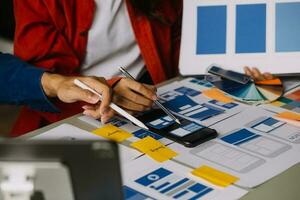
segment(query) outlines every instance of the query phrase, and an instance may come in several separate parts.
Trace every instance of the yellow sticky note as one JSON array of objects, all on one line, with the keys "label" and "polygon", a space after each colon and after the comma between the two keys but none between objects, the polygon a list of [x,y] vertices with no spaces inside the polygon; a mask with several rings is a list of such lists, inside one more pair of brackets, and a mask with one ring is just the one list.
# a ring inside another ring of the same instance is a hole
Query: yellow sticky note
[{"label": "yellow sticky note", "polygon": [[218,89],[216,88],[213,88],[206,90],[202,92],[204,95],[212,99],[214,99],[223,103],[230,103],[234,101],[233,99],[227,96],[222,92]]},{"label": "yellow sticky note", "polygon": [[300,121],[300,114],[295,113],[287,111],[279,113],[275,116],[277,117],[291,120]]},{"label": "yellow sticky note", "polygon": [[103,137],[117,142],[121,142],[127,139],[128,138],[133,136],[132,134],[121,129],[111,124],[109,124],[102,127],[91,132],[95,134]]},{"label": "yellow sticky note", "polygon": [[239,178],[213,168],[205,165],[193,170],[192,173],[194,175],[202,178],[216,185],[223,187],[229,186],[231,184],[239,180]]},{"label": "yellow sticky note", "polygon": [[280,107],[286,104],[280,101],[274,101],[276,102],[272,102],[271,105],[275,106]]},{"label": "yellow sticky note", "polygon": [[146,137],[136,142],[131,143],[131,146],[146,154],[155,160],[159,162],[163,162],[168,160],[178,155],[177,154],[177,153],[172,150],[158,141],[149,136]]}]

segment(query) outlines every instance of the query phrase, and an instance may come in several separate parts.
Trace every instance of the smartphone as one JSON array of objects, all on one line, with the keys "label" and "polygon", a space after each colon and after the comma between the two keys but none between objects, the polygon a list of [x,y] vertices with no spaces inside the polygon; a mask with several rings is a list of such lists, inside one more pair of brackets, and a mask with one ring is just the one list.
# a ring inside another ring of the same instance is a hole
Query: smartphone
[{"label": "smartphone", "polygon": [[182,124],[178,124],[163,111],[160,109],[153,109],[137,117],[139,120],[143,121],[150,130],[151,131],[157,134],[170,139],[183,145],[190,148],[198,145],[212,139],[217,137],[217,133],[216,130],[205,127],[199,124],[183,118],[177,117]]},{"label": "smartphone", "polygon": [[253,80],[252,79],[250,76],[237,72],[229,70],[226,70],[220,67],[216,66],[211,66],[210,68],[209,66],[208,72],[215,75],[219,76],[223,78],[237,82],[242,84],[246,84]]}]

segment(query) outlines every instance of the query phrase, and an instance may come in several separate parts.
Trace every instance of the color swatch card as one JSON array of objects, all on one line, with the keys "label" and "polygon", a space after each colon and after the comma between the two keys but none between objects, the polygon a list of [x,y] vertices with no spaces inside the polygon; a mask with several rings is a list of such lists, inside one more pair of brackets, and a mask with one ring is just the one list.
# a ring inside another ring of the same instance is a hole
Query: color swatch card
[{"label": "color swatch card", "polygon": [[230,80],[225,79],[221,79],[219,80],[211,82],[213,83],[215,87],[224,92],[232,98],[239,101],[246,103],[258,104],[265,103],[269,103],[275,101],[279,98],[280,98],[283,93],[284,89],[280,79],[277,79],[261,81],[254,82],[250,81],[248,83],[244,84],[240,83]]},{"label": "color swatch card", "polygon": [[235,199],[239,199],[248,192],[232,185],[224,188],[219,187],[196,176],[191,175],[192,169],[183,166],[171,161],[168,161],[160,164],[153,162],[148,157],[141,157],[127,164],[122,172],[125,186],[133,189],[132,195],[137,193],[146,194],[151,198],[163,200],[168,199],[189,200],[197,200],[220,199],[224,200]]},{"label": "color swatch card", "polygon": [[278,113],[289,111],[300,114],[300,87],[297,87],[280,98],[276,101],[275,101],[270,104],[262,105],[261,107],[275,112]]},{"label": "color swatch card", "polygon": [[232,70],[242,72],[244,66],[253,66],[257,67],[262,71],[268,71],[276,74],[291,73],[300,73],[299,69],[300,63],[299,57],[300,55],[300,0],[276,0],[272,1],[264,0],[260,1],[246,0],[190,0],[184,2],[182,34],[180,58],[180,73],[184,75],[199,74],[205,74],[207,67],[212,64],[216,64]]}]

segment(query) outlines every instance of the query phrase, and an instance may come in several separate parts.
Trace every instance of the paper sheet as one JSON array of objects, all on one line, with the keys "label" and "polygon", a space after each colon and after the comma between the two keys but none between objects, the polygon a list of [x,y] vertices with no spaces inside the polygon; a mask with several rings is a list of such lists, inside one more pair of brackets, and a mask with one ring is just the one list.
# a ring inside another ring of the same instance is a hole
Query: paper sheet
[{"label": "paper sheet", "polygon": [[[243,66],[256,66],[262,71],[268,71],[272,73],[299,73],[300,42],[298,36],[300,32],[300,5],[299,1],[293,0],[289,1],[281,0],[273,1],[229,0],[188,0],[184,2],[182,33],[179,70],[182,75],[202,74],[206,73],[207,67],[214,63],[219,65],[224,68],[243,72]],[[294,24],[292,27],[290,23]]]},{"label": "paper sheet", "polygon": [[[160,136],[152,132],[142,129],[141,128],[134,125],[133,124],[122,119],[120,119],[116,117],[117,118],[115,118],[111,120],[111,123],[120,128],[128,132],[133,134],[134,136],[127,139],[128,141],[133,142],[137,141],[147,136],[151,136],[156,139],[160,141],[162,143],[166,145],[167,145],[174,142],[173,141],[166,138]],[[96,128],[99,128],[103,126],[103,124],[99,121],[87,116],[80,116],[78,119]]]},{"label": "paper sheet", "polygon": [[176,114],[180,116],[196,122],[200,124],[205,126],[209,126],[223,120],[240,112],[248,106],[237,102],[225,103],[218,101],[219,100],[209,98],[202,94],[202,91],[209,89],[205,84],[200,84],[193,79],[189,79],[185,79],[179,82],[174,82],[165,86],[158,88],[158,93],[161,99],[167,102],[162,104],[166,105],[172,111]]},{"label": "paper sheet", "polygon": [[122,174],[124,182],[124,185],[128,186],[136,190],[153,198],[163,200],[176,198],[180,200],[192,199],[215,200],[219,199],[221,200],[238,199],[248,192],[244,190],[231,185],[225,188],[219,187],[208,182],[191,174],[192,169],[178,164],[171,161],[167,161],[163,163],[157,163],[146,157],[141,157],[128,164],[123,168]]},{"label": "paper sheet", "polygon": [[[81,140],[107,140],[102,137],[96,135],[87,131],[81,129],[69,124],[63,124],[61,125],[56,127],[52,129],[34,137],[30,138],[30,140]],[[138,152],[138,151],[120,144],[117,146],[119,147],[119,151],[121,164],[124,164],[142,155],[142,153]]]},{"label": "paper sheet", "polygon": [[273,177],[286,170],[300,161],[299,153],[300,151],[300,130],[299,128],[273,118],[274,113],[269,112],[256,107],[252,107],[234,116],[212,126],[212,128],[216,129],[220,134],[218,138],[191,149],[186,148],[176,144],[171,144],[170,148],[174,149],[180,155],[173,159],[192,167],[196,168],[202,165],[207,165],[228,173],[240,178],[236,183],[237,185],[251,188],[263,183]]}]

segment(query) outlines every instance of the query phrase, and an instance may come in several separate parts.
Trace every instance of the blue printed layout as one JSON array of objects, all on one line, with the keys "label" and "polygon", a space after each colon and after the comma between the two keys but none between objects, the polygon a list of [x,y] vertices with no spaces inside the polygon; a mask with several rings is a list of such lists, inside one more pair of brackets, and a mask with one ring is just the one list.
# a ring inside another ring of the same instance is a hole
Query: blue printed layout
[{"label": "blue printed layout", "polygon": [[251,128],[261,132],[263,132],[267,133],[272,131],[276,129],[285,124],[287,123],[280,121],[270,117],[266,119],[262,121],[261,121],[256,124],[252,126],[251,127]]},{"label": "blue printed layout", "polygon": [[154,199],[148,196],[146,196],[146,195],[131,188],[127,186],[123,186],[123,191],[125,196],[124,199],[127,200],[154,200]]},{"label": "blue printed layout", "polygon": [[256,138],[260,137],[260,135],[258,135],[249,131],[246,129],[242,129],[240,130],[235,132],[221,138],[219,139],[223,140],[223,141],[233,145],[240,145]]},{"label": "blue printed layout", "polygon": [[196,54],[200,55],[203,54],[226,54],[226,21],[227,15],[226,6],[199,6],[197,9],[197,33]]},{"label": "blue printed layout", "polygon": [[246,129],[241,129],[239,130],[234,132],[228,135],[221,138],[220,137],[221,140],[230,144],[235,145],[240,147],[267,157],[275,157],[284,152],[292,148],[288,145],[275,140],[270,139],[254,133]]},{"label": "blue printed layout", "polygon": [[179,137],[183,137],[188,135],[196,131],[198,131],[204,128],[204,127],[196,123],[192,122],[190,123],[189,123],[183,126],[179,126],[181,127],[174,130],[173,129],[170,133],[174,135]]},{"label": "blue printed layout", "polygon": [[174,90],[176,91],[184,95],[185,95],[189,96],[194,97],[201,94],[201,92],[199,91],[194,90],[194,89],[189,88],[182,86],[184,87],[180,87]]},{"label": "blue printed layout", "polygon": [[209,103],[222,107],[226,109],[231,109],[237,106],[238,106],[238,104],[233,102],[229,103],[225,103],[215,100],[210,100]]},{"label": "blue printed layout", "polygon": [[147,130],[143,129],[140,129],[134,132],[133,133],[135,137],[142,139],[148,136],[149,136],[157,140],[162,139],[160,138],[164,138],[163,137],[157,134]]},{"label": "blue printed layout", "polygon": [[167,196],[167,197],[175,199],[185,199],[194,200],[199,199],[206,194],[214,190],[209,187],[202,184],[196,182],[190,179],[185,177],[181,177],[168,170],[164,168],[160,168],[142,177],[138,178],[135,182],[145,187],[156,191]]},{"label": "blue printed layout", "polygon": [[158,119],[156,119],[147,123],[147,126],[160,130],[161,129],[163,129],[172,125],[175,123],[176,123],[173,119],[166,115],[167,116],[163,116]]},{"label": "blue printed layout", "polygon": [[224,110],[207,104],[206,103],[200,104],[197,103],[188,97],[189,96],[179,94],[174,92],[166,92],[168,93],[161,94],[160,97],[166,101],[162,104],[170,110],[178,114],[194,119],[202,121],[211,117],[214,116],[218,115],[224,112]]},{"label": "blue printed layout", "polygon": [[266,52],[266,4],[248,4],[246,5],[237,5],[236,8],[236,53],[257,53]]},{"label": "blue printed layout", "polygon": [[300,51],[300,2],[290,2],[286,3],[276,3],[276,32],[276,37],[275,35],[276,41],[276,52],[295,52]]},{"label": "blue printed layout", "polygon": [[197,79],[194,79],[190,80],[190,82],[195,84],[198,85],[203,86],[209,88],[213,87],[215,86],[211,83],[205,80],[201,79],[202,80]]},{"label": "blue printed layout", "polygon": [[117,127],[120,127],[126,124],[127,124],[127,122],[120,120],[116,118],[112,118],[107,122]]}]

